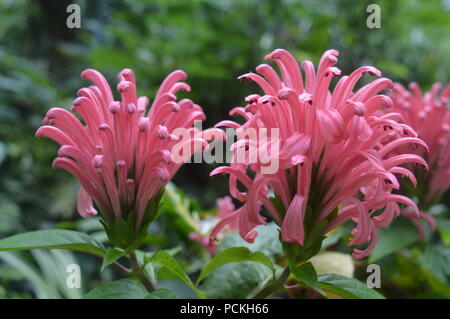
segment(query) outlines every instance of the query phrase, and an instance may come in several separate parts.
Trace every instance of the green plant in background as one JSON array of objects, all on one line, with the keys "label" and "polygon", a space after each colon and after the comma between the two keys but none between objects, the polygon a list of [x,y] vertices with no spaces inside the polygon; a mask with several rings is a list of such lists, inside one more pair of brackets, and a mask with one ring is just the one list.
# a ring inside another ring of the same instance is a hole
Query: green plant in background
[{"label": "green plant in background", "polygon": [[[57,299],[61,298],[78,299],[82,297],[82,289],[73,289],[67,286],[67,274],[66,270],[69,265],[76,264],[75,260],[70,252],[59,250],[45,251],[38,250],[32,251],[32,255],[39,268],[30,263],[21,255],[17,253],[7,252],[0,253],[0,259],[5,263],[3,267],[6,274],[1,277],[13,280],[25,280],[31,284],[32,291],[37,298],[48,299]],[[9,293],[5,291],[2,297],[7,297]]]}]

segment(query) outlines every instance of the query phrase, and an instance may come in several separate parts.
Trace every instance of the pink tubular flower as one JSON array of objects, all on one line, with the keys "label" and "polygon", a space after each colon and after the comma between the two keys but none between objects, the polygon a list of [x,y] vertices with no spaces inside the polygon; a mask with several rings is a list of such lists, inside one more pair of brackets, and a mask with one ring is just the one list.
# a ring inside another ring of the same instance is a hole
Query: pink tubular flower
[{"label": "pink tubular flower", "polygon": [[[190,87],[183,81],[187,75],[180,69],[169,74],[161,85],[151,106],[147,112],[149,101],[145,96],[137,97],[134,73],[128,69],[124,69],[119,75],[117,89],[121,96],[121,101],[115,101],[111,89],[103,76],[95,70],[87,69],[81,75],[83,79],[90,80],[94,85],[79,90],[73,104],[72,110],[82,118],[83,124],[73,113],[61,108],[52,108],[48,111],[41,127],[36,131],[36,137],[48,137],[61,145],[57,157],[53,162],[53,167],[65,169],[77,178],[81,185],[78,195],[78,211],[83,218],[97,214],[94,203],[102,215],[104,224],[110,238],[124,246],[130,243],[129,238],[123,238],[123,223],[117,220],[126,220],[130,234],[144,234],[149,222],[156,218],[159,199],[166,184],[173,176],[183,163],[173,161],[171,150],[179,142],[179,138],[171,132],[179,128],[186,128],[191,136],[190,141],[200,141],[200,145],[204,145],[202,132],[192,127],[195,120],[204,120],[204,114],[201,108],[188,99],[178,101],[175,95],[178,90],[190,91]],[[120,224],[115,231],[115,224]]]},{"label": "pink tubular flower", "polygon": [[[376,245],[379,227],[386,227],[400,211],[399,204],[410,206],[418,217],[419,211],[411,199],[391,192],[399,187],[398,174],[406,176],[414,182],[415,178],[412,172],[401,165],[411,163],[416,163],[427,166],[423,158],[415,154],[399,153],[391,157],[392,151],[408,144],[420,145],[426,149],[426,145],[408,125],[399,122],[401,115],[394,113],[377,116],[377,110],[391,107],[392,102],[388,96],[376,94],[393,86],[388,78],[380,78],[353,92],[357,81],[366,73],[380,77],[382,72],[372,67],[360,67],[348,76],[342,76],[333,90],[329,88],[332,77],[340,75],[340,70],[334,67],[337,61],[338,52],[332,49],[324,53],[316,70],[310,61],[302,61],[305,79],[294,57],[285,50],[277,49],[265,57],[276,63],[281,73],[281,79],[272,67],[266,64],[259,65],[256,69],[259,74],[248,73],[239,78],[256,82],[262,89],[263,95],[253,94],[246,98],[248,105],[244,108],[235,108],[229,114],[241,114],[245,120],[243,126],[227,120],[216,125],[232,127],[242,132],[252,128],[262,135],[267,135],[268,142],[260,143],[250,134],[240,138],[231,148],[245,152],[244,163],[235,160],[228,166],[215,169],[211,174],[230,174],[230,194],[244,204],[229,218],[215,227],[220,228],[226,222],[238,220],[240,235],[250,243],[256,236],[255,226],[267,223],[260,211],[262,205],[281,228],[281,238],[287,248],[299,260],[306,260],[317,252],[325,235],[334,228],[350,220],[356,223],[349,245],[354,246],[366,245],[365,249],[355,249],[353,255],[358,258],[366,257]],[[279,162],[279,169],[270,173],[264,173],[265,164],[263,160],[250,161],[251,157],[248,153],[256,148],[259,154],[266,154]],[[279,146],[277,151],[266,152],[270,144]],[[271,129],[278,129],[277,136],[273,135]]]},{"label": "pink tubular flower", "polygon": [[413,151],[424,157],[430,165],[430,169],[424,177],[422,182],[425,189],[424,194],[419,194],[422,208],[426,208],[439,199],[445,191],[450,188],[450,107],[449,103],[450,91],[450,84],[443,88],[441,95],[439,97],[439,92],[441,88],[441,83],[434,84],[429,92],[423,94],[419,86],[415,82],[409,85],[410,91],[406,90],[401,84],[395,84],[392,96],[393,106],[392,110],[399,113],[404,117],[406,124],[415,128],[419,137],[427,143],[429,147],[429,153],[425,153],[420,149]]},{"label": "pink tubular flower", "polygon": [[[235,211],[235,207],[230,196],[225,196],[216,200],[216,204],[218,208],[217,212],[217,216],[213,220],[214,224],[218,219],[219,223],[224,225],[224,226],[211,228],[210,226],[211,218],[206,219],[199,222],[200,226],[201,233],[193,232],[189,234],[189,238],[200,243],[203,247],[207,249],[211,255],[215,254],[217,249],[216,244],[216,240],[218,239],[219,233],[223,234],[225,230],[228,232],[236,231],[240,228],[235,217],[236,213]],[[210,240],[211,237],[215,240]],[[225,225],[227,229],[224,230]]]},{"label": "pink tubular flower", "polygon": [[[222,220],[228,218],[235,210],[235,205],[234,205],[230,196],[224,196],[226,197],[218,198],[216,202],[218,209],[218,213],[217,211],[218,218]],[[238,223],[235,221],[227,224],[230,230],[237,230],[239,227]]]},{"label": "pink tubular flower", "polygon": [[[414,149],[413,152],[425,158],[430,165],[430,169],[424,174],[417,174],[422,187],[410,193],[418,197],[421,217],[427,221],[433,230],[436,229],[436,220],[426,212],[432,205],[438,202],[440,198],[450,187],[450,107],[449,103],[450,91],[450,84],[443,88],[440,97],[439,92],[441,88],[441,83],[435,83],[429,92],[423,94],[419,86],[415,83],[409,84],[410,92],[400,84],[396,83],[391,97],[393,101],[393,106],[392,110],[401,114],[407,124],[415,128],[419,137],[427,143],[429,147],[429,153],[425,152],[421,149]],[[425,234],[425,229],[423,224],[418,220],[411,217],[412,213],[404,208],[401,214],[412,220],[419,232],[419,238],[424,240]]]}]

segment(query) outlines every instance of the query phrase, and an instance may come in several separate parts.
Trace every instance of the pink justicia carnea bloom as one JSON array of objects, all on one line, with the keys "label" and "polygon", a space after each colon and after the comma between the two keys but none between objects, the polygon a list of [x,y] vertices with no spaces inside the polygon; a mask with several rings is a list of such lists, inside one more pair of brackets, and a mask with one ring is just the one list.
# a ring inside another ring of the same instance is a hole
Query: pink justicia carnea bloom
[{"label": "pink justicia carnea bloom", "polygon": [[391,97],[393,101],[393,106],[392,110],[399,113],[404,117],[405,123],[415,128],[419,137],[427,143],[429,147],[429,154],[420,149],[414,150],[414,153],[421,155],[426,159],[430,166],[422,181],[425,189],[424,194],[419,194],[420,200],[420,207],[423,209],[428,209],[430,205],[439,200],[443,193],[450,188],[450,107],[449,103],[450,91],[450,84],[443,88],[440,95],[439,94],[442,87],[440,83],[435,83],[429,92],[423,93],[420,88],[415,82],[409,85],[410,90],[405,89],[401,84],[396,83]]},{"label": "pink justicia carnea bloom", "polygon": [[[391,156],[392,150],[407,144],[420,145],[426,149],[426,145],[408,125],[399,122],[400,115],[392,113],[377,115],[378,110],[391,107],[392,102],[388,96],[376,94],[393,86],[388,78],[380,78],[353,92],[357,82],[365,72],[380,77],[382,72],[372,67],[361,67],[348,76],[342,76],[333,90],[329,88],[332,77],[340,75],[340,70],[334,67],[339,52],[332,50],[324,52],[316,71],[310,61],[302,61],[305,79],[294,57],[285,50],[277,49],[265,57],[276,63],[281,72],[281,79],[272,67],[266,64],[259,65],[256,69],[259,74],[249,73],[240,77],[257,83],[263,91],[263,95],[253,94],[246,98],[248,105],[244,108],[236,108],[229,113],[242,115],[246,122],[242,125],[229,121],[220,122],[217,126],[228,126],[243,131],[250,128],[268,135],[268,139],[280,143],[279,152],[270,153],[279,159],[280,167],[276,172],[269,174],[263,172],[264,165],[261,161],[241,163],[234,160],[231,165],[215,169],[211,174],[230,174],[230,194],[244,204],[225,222],[239,221],[240,235],[250,243],[256,236],[255,227],[266,223],[266,219],[260,213],[260,205],[264,207],[280,227],[282,241],[310,247],[312,242],[320,244],[326,233],[350,220],[356,223],[349,244],[353,246],[367,245],[366,249],[355,249],[353,255],[358,258],[366,257],[374,248],[378,238],[378,228],[387,226],[400,211],[399,204],[410,206],[418,217],[419,213],[415,203],[407,197],[391,193],[400,186],[396,175],[400,174],[415,180],[413,173],[401,165],[411,163],[427,165],[420,155],[403,153]],[[234,144],[234,149],[243,148],[245,152],[253,148],[266,148],[268,144],[259,144],[245,135]],[[279,136],[272,139],[267,129],[279,128]],[[223,227],[225,220],[215,227]]]},{"label": "pink justicia carnea bloom", "polygon": [[192,127],[195,121],[204,119],[204,114],[201,108],[188,99],[177,100],[175,94],[180,90],[190,91],[190,87],[184,81],[187,75],[181,70],[173,71],[162,83],[151,106],[148,111],[149,100],[146,96],[137,97],[134,73],[129,69],[124,69],[119,75],[117,89],[121,96],[121,101],[115,101],[111,90],[105,78],[98,72],[92,69],[86,69],[81,75],[83,79],[90,80],[94,85],[80,89],[73,103],[72,111],[82,117],[83,123],[72,113],[62,108],[52,108],[48,111],[41,127],[36,132],[36,137],[49,137],[61,145],[57,157],[53,162],[53,167],[65,169],[76,177],[81,185],[78,196],[78,211],[82,217],[96,215],[97,211],[94,207],[94,202],[107,222],[127,218],[132,211],[135,215],[135,227],[138,231],[144,219],[150,200],[156,197],[181,166],[183,162],[173,160],[172,149],[179,141],[179,136],[172,134],[175,129],[186,128],[192,137],[183,143],[196,142],[191,151],[196,150],[195,145],[203,147],[207,144],[201,135],[204,133]]}]

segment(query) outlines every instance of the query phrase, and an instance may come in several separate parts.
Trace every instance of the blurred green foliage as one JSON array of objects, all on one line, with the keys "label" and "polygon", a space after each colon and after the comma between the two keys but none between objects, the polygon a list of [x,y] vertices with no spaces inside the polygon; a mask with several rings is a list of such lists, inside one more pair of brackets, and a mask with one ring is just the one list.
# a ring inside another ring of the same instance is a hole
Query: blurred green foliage
[{"label": "blurred green foliage", "polygon": [[[243,104],[244,97],[257,89],[253,84],[239,83],[236,77],[255,68],[271,50],[280,47],[290,50],[299,60],[310,59],[316,64],[324,50],[334,48],[341,52],[338,66],[346,75],[360,65],[375,65],[386,76],[403,83],[415,81],[426,89],[435,81],[449,82],[450,42],[447,38],[450,30],[450,0],[385,0],[381,1],[269,0],[120,0],[116,1],[34,0],[0,0],[0,237],[25,230],[48,228],[61,221],[60,227],[77,228],[89,226],[83,222],[71,224],[67,221],[78,219],[74,211],[76,181],[66,173],[53,171],[50,166],[58,146],[48,141],[34,139],[34,133],[48,108],[55,106],[69,108],[77,90],[87,84],[78,77],[85,68],[97,68],[115,88],[117,74],[125,67],[135,70],[140,95],[153,97],[162,79],[172,70],[181,68],[188,73],[192,92],[183,94],[203,107],[207,116],[204,126],[208,127],[225,118],[232,107]],[[197,201],[189,201],[188,210],[198,210],[213,207],[214,199],[227,193],[226,178],[209,178],[209,172],[214,166],[204,164],[193,164],[182,167],[173,182]],[[191,230],[185,220],[167,218],[163,216],[152,238],[147,239],[150,245],[172,247]],[[375,2],[381,6],[381,29],[368,29],[366,6]],[[68,29],[66,8],[72,2],[81,6],[81,29]],[[438,247],[410,266],[403,255],[400,264],[408,268],[426,263],[423,259],[443,251]],[[11,278],[1,278],[0,286],[9,287],[10,281],[22,280],[16,273],[1,270]],[[35,256],[23,254],[22,265],[40,266]],[[41,295],[27,285],[24,297]],[[177,209],[167,204],[168,216]],[[97,234],[105,239],[102,231],[91,227]],[[50,296],[67,296],[63,291]],[[185,252],[186,264],[190,260]],[[444,199],[450,203],[448,194]]]}]

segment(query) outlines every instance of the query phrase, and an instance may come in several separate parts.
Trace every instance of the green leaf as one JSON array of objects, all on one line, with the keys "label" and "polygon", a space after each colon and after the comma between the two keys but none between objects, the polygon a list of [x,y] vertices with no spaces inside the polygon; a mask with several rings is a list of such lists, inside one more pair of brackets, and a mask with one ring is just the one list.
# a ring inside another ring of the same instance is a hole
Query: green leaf
[{"label": "green leaf", "polygon": [[375,290],[370,288],[365,284],[355,279],[336,274],[323,274],[318,276],[318,279],[322,288],[326,290],[339,295],[347,299],[384,299],[386,298]]},{"label": "green leaf", "polygon": [[442,284],[449,287],[450,281],[450,270],[448,266],[450,262],[450,248],[447,247],[441,244],[430,243],[422,250],[416,250],[417,260],[418,264],[423,272],[431,275]]},{"label": "green leaf", "polygon": [[418,237],[417,231],[414,227],[408,220],[404,219],[398,219],[391,224],[388,228],[383,228],[379,229],[379,239],[375,248],[371,254],[369,258],[369,263],[373,263],[382,258],[392,253],[396,252],[409,245],[417,241]]},{"label": "green leaf", "polygon": [[233,247],[246,247],[254,252],[259,251],[273,260],[271,261],[275,261],[283,257],[284,253],[279,239],[279,228],[275,223],[271,222],[270,223],[256,227],[255,230],[259,233],[253,243],[249,243],[244,240],[237,232],[230,233],[225,235],[220,241],[218,251],[219,252],[228,248]]},{"label": "green leaf", "polygon": [[0,260],[5,263],[11,266],[22,274],[27,281],[31,284],[31,288],[35,294],[37,298],[42,299],[58,299],[62,297],[59,293],[57,288],[53,285],[45,280],[42,275],[37,268],[33,264],[28,262],[25,258],[17,253],[13,252],[4,252],[0,254]]},{"label": "green leaf", "polygon": [[[261,284],[269,281],[273,276],[272,270],[265,265],[256,262],[248,261],[225,264],[219,268],[221,270],[214,271],[205,278],[201,284],[201,289],[207,294],[208,298],[216,298],[239,299],[246,298],[253,293],[257,288],[261,288]],[[259,234],[253,243],[249,243],[243,240],[241,236],[237,233],[231,233],[224,236],[219,243],[218,253],[232,247],[246,247],[253,252],[259,251],[270,258],[279,275],[282,269],[274,262],[283,256],[282,248],[279,239],[279,233],[278,226],[274,223],[269,223],[265,225],[258,226],[256,229]]]},{"label": "green leaf", "polygon": [[166,251],[160,251],[156,253],[150,258],[146,257],[144,258],[145,262],[151,263],[155,263],[159,264],[164,267],[175,275],[179,279],[187,285],[196,292],[199,297],[204,299],[206,296],[201,290],[197,289],[185,272],[181,265]]},{"label": "green leaf", "polygon": [[106,267],[110,265],[126,254],[126,251],[111,247],[108,247],[108,248],[103,259],[103,262],[101,267],[101,271],[103,271]]},{"label": "green leaf", "polygon": [[450,219],[439,217],[441,218],[436,218],[437,223],[437,227],[442,239],[446,246],[450,246]]},{"label": "green leaf", "polygon": [[153,292],[152,292],[145,297],[145,299],[176,299],[176,298],[175,294],[171,291],[167,289],[159,289]]},{"label": "green leaf", "polygon": [[267,267],[255,262],[241,262],[237,263],[233,263],[222,266],[219,271],[212,272],[201,284],[201,289],[207,294],[208,298],[242,299],[246,298],[258,288],[262,288],[260,285],[272,277],[272,273]]},{"label": "green leaf", "polygon": [[[83,288],[72,288],[68,287],[67,282],[68,274],[67,270],[69,265],[76,264],[77,261],[71,251],[54,249],[55,250],[35,250],[31,251],[31,254],[34,258],[35,263],[39,266],[42,279],[49,285],[53,286],[61,296],[58,298],[73,299],[80,299],[85,292]],[[10,252],[2,252],[6,254]]]},{"label": "green leaf", "polygon": [[291,263],[290,264],[290,269],[293,275],[303,283],[308,286],[314,289],[318,292],[325,296],[326,295],[324,291],[322,289],[319,283],[317,278],[317,274],[314,267],[311,262],[307,262],[298,267],[297,267]]},{"label": "green leaf", "polygon": [[251,252],[248,248],[244,247],[232,247],[220,252],[210,260],[210,261],[201,272],[197,282],[198,283],[211,273],[213,270],[226,264],[237,262],[247,261],[251,261],[260,263],[268,267],[272,270],[273,276],[275,272],[271,259],[260,252]]},{"label": "green leaf", "polygon": [[19,234],[0,240],[0,251],[21,250],[44,249],[64,249],[80,251],[100,256],[104,256],[105,253],[103,245],[86,234],[69,230],[52,229],[50,230],[41,230]]},{"label": "green leaf", "polygon": [[142,284],[133,280],[129,279],[120,279],[122,280],[113,281],[99,286],[90,291],[90,292],[83,296],[84,299],[141,299],[145,298],[148,294],[148,292]]}]

